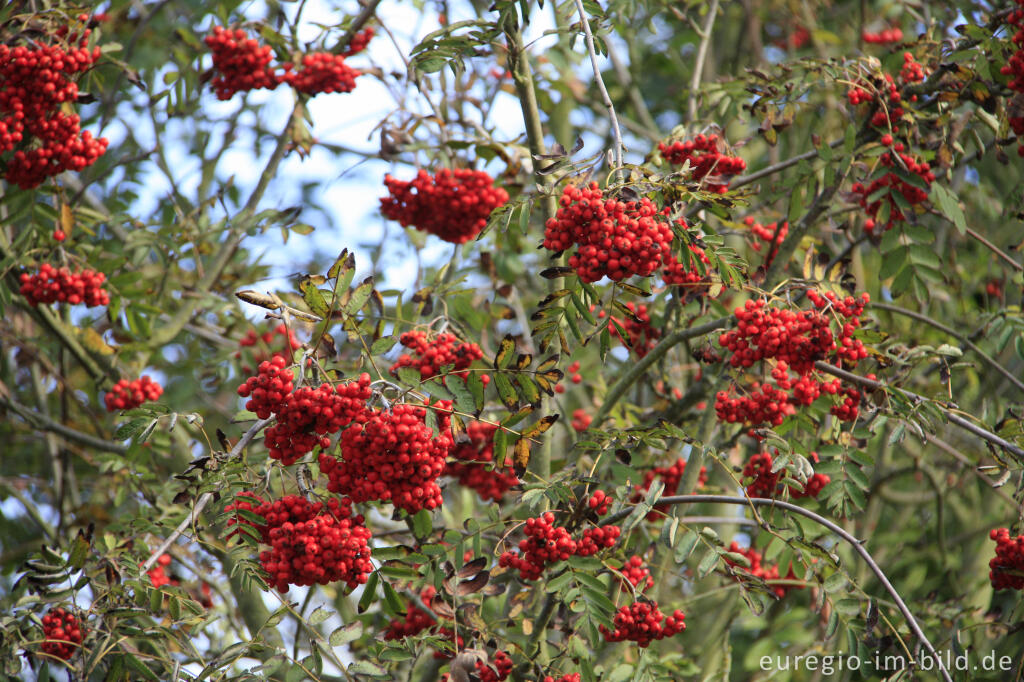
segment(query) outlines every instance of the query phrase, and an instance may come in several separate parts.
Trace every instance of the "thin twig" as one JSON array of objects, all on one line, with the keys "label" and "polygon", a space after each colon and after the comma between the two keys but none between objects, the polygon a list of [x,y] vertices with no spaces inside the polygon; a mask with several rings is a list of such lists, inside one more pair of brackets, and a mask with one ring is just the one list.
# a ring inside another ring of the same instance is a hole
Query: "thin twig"
[{"label": "thin twig", "polygon": [[[603,80],[597,60],[597,56],[594,44],[594,40],[585,11],[582,0],[574,0],[585,36],[586,45],[595,77],[604,105],[607,109],[611,123],[613,135],[615,142],[615,151],[614,160],[616,169],[623,165],[623,141],[618,119],[612,102]],[[716,7],[719,0],[713,0]]]},{"label": "thin twig", "polygon": [[[950,422],[968,431],[993,444],[1001,447],[1024,461],[1024,450],[995,434],[958,415],[951,409],[938,402],[934,403]],[[928,401],[927,398],[907,390],[889,386],[881,382],[848,372],[828,363],[818,360],[815,364],[816,369],[861,386],[873,389],[890,390],[896,391],[911,401],[917,404]]]},{"label": "thin twig", "polygon": [[972,342],[964,335],[949,327],[923,314],[896,306],[879,302],[872,302],[871,307],[902,315],[929,325],[961,341],[964,345],[981,358],[984,362],[1004,376],[1008,380],[1016,386],[1019,390],[1024,391],[1024,383],[1008,370]]},{"label": "thin twig", "polygon": [[32,410],[8,398],[0,396],[0,404],[9,408],[26,420],[32,427],[57,434],[68,440],[100,451],[118,454],[125,454],[129,448],[120,443],[110,441],[78,431],[58,422],[47,416]]},{"label": "thin twig", "polygon": [[[199,497],[192,510],[171,534],[152,553],[142,566],[142,572],[148,571],[162,554],[183,534],[188,527],[194,523],[204,508],[213,498],[214,492],[206,492]],[[260,420],[253,424],[232,448],[226,456],[228,460],[236,459],[241,452],[262,429],[274,420],[272,418]]]},{"label": "thin twig", "polygon": [[[707,503],[714,504],[730,504],[746,506],[760,506],[784,509],[811,519],[846,541],[863,559],[892,598],[913,632],[923,644],[934,660],[945,682],[953,682],[937,652],[898,592],[864,546],[862,542],[828,519],[794,504],[768,498],[754,498],[720,495],[697,495],[663,496],[656,502],[667,505]],[[633,512],[630,507],[602,520],[602,525],[613,523],[624,518]]]},{"label": "thin twig", "polygon": [[703,70],[710,44],[714,24],[719,6],[719,0],[712,0],[704,26],[700,32],[701,40],[697,52],[690,84],[688,100],[689,123],[695,122],[697,118],[697,91],[700,85]]},{"label": "thin twig", "polygon": [[1007,263],[1012,267],[1019,272],[1024,270],[1024,266],[1017,262],[991,242],[979,233],[974,230],[970,227],[966,225],[966,232],[973,238],[978,241]]},{"label": "thin twig", "polygon": [[675,331],[665,337],[641,359],[624,374],[619,379],[609,390],[599,410],[594,418],[592,426],[597,429],[609,414],[611,409],[631,385],[641,377],[651,365],[658,361],[667,353],[669,349],[682,342],[714,331],[726,327],[733,319],[733,315],[713,320],[702,325]]}]

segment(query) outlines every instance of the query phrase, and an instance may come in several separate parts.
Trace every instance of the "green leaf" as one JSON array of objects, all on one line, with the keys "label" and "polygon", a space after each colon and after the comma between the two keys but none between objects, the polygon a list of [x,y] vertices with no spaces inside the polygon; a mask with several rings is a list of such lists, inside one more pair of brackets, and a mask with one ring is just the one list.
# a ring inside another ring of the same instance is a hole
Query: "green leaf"
[{"label": "green leaf", "polygon": [[679,539],[678,543],[675,548],[675,553],[674,558],[677,563],[683,563],[691,555],[699,540],[698,533],[691,529],[686,531],[683,537]]},{"label": "green leaf", "polygon": [[386,336],[380,338],[373,342],[370,351],[372,355],[381,355],[387,353],[396,343],[398,339],[394,336]]},{"label": "green leaf", "polygon": [[314,611],[309,614],[306,619],[310,625],[316,625],[326,620],[332,616],[334,612],[322,606],[318,606]]},{"label": "green leaf", "polygon": [[519,404],[519,397],[511,381],[505,373],[495,373],[493,376],[495,386],[498,392],[501,401],[509,410],[515,410]]},{"label": "green leaf", "polygon": [[372,276],[369,276],[360,284],[356,287],[344,308],[344,313],[348,316],[354,316],[362,309],[369,299],[374,288],[374,281]]},{"label": "green leaf", "polygon": [[702,579],[711,573],[717,565],[719,559],[719,555],[716,549],[712,548],[705,554],[698,566],[697,573],[698,577]]},{"label": "green leaf", "polygon": [[845,575],[839,572],[836,572],[829,576],[824,582],[824,588],[826,592],[831,593],[838,592],[848,585],[848,581]]},{"label": "green leaf", "polygon": [[358,603],[357,608],[358,613],[364,613],[375,600],[377,595],[377,587],[380,579],[378,572],[374,571],[369,577],[364,587],[364,591]]},{"label": "green leaf", "polygon": [[935,199],[935,203],[940,212],[953,223],[957,230],[961,235],[966,233],[967,228],[965,216],[959,204],[958,198],[942,185],[936,182],[931,185],[930,197]]}]

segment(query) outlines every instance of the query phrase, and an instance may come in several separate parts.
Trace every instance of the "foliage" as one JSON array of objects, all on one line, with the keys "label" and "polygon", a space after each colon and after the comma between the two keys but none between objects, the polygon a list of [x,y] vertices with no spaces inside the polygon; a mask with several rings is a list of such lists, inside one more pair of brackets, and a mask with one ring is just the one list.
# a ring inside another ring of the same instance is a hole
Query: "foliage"
[{"label": "foliage", "polygon": [[[977,666],[956,679],[1009,679],[1024,669],[1020,638],[1024,489],[1024,267],[1021,262],[1024,13],[974,2],[780,2],[508,2],[400,7],[422,19],[413,36],[380,0],[330,8],[330,23],[306,18],[318,3],[108,2],[98,8],[19,0],[0,9],[0,211],[0,435],[4,439],[0,533],[0,679],[68,679],[490,680],[814,679],[808,656],[831,661],[843,679],[905,679],[896,660],[911,656],[940,677],[962,654]],[[308,157],[341,172],[365,162],[393,225],[375,242],[349,228],[327,254],[310,235],[327,231],[332,198],[284,170]],[[317,104],[366,110],[374,84],[395,98],[372,152],[323,140]],[[85,43],[96,63],[42,78],[60,89],[26,90],[22,47],[56,53]],[[110,139],[36,174],[17,153],[40,149],[56,129],[73,150],[77,114],[83,131]],[[267,286],[266,245],[292,258],[290,282]],[[26,101],[44,113],[27,125],[16,111]],[[518,116],[510,140],[498,118],[505,110]],[[270,126],[281,101],[291,110]]]}]

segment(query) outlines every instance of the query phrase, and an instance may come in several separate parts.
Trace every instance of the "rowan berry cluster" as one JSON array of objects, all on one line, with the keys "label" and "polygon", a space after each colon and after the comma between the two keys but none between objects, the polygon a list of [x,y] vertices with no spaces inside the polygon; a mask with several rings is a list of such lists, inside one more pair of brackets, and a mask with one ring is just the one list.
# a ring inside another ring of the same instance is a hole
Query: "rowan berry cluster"
[{"label": "rowan berry cluster", "polygon": [[178,581],[166,575],[165,569],[171,564],[172,558],[170,554],[164,553],[157,560],[156,564],[146,572],[151,581],[154,588],[158,588],[167,585],[179,585]]},{"label": "rowan berry cluster", "polygon": [[109,294],[102,287],[107,275],[87,268],[73,272],[68,267],[55,268],[47,263],[42,263],[37,274],[22,273],[19,278],[21,284],[20,293],[24,295],[30,305],[48,304],[57,302],[75,305],[84,303],[88,307],[109,305]]},{"label": "rowan berry cluster", "polygon": [[346,58],[364,50],[375,31],[369,28],[355,35],[346,50],[340,54],[323,51],[311,52],[303,55],[298,69],[291,63],[281,64],[284,74],[277,73],[271,63],[273,59],[271,47],[260,44],[243,30],[214,26],[212,34],[204,39],[212,54],[214,77],[211,83],[219,100],[229,100],[235,93],[259,89],[274,89],[284,82],[298,91],[310,95],[351,92],[355,87],[355,79],[362,73],[346,64]]},{"label": "rowan berry cluster", "polygon": [[1024,535],[1019,535],[1015,538],[1011,537],[1007,528],[1001,528],[990,531],[990,538],[996,542],[996,556],[990,560],[990,580],[994,589],[1009,589],[1024,590]]},{"label": "rowan berry cluster", "polygon": [[[656,467],[645,472],[643,482],[637,486],[631,501],[640,502],[656,479],[661,480],[664,486],[661,496],[665,497],[675,495],[682,480],[686,467],[686,461],[681,458],[668,467]],[[668,511],[669,506],[665,504],[655,504],[652,511],[648,513],[647,520],[652,521],[662,518],[662,514]],[[706,467],[701,467],[698,477],[698,489],[706,485],[708,478]]]},{"label": "rowan berry cluster", "polygon": [[478,659],[475,663],[476,675],[480,682],[499,682],[508,678],[514,668],[514,664],[510,656],[505,651],[497,651],[490,665],[486,664],[482,661]]},{"label": "rowan berry cluster", "polygon": [[545,676],[544,682],[582,682],[582,678],[580,673],[569,673],[571,674],[566,674],[556,679],[552,676]]},{"label": "rowan berry cluster", "polygon": [[724,153],[724,141],[717,135],[701,135],[687,141],[677,141],[671,144],[659,143],[658,148],[662,156],[673,165],[682,165],[689,161],[693,180],[699,182],[707,178],[706,189],[711,192],[722,194],[728,191],[730,177],[744,171],[747,165],[742,158]]},{"label": "rowan berry cluster", "polygon": [[[1007,17],[1006,22],[1016,30],[1011,40],[1015,46],[1015,50],[1006,64],[1000,68],[1000,73],[1011,77],[1007,86],[1010,90],[1020,93],[1024,93],[1024,0],[1017,0],[1018,8],[1012,11]],[[1024,116],[1009,116],[1009,125],[1017,137],[1024,137]],[[1024,142],[1018,145],[1018,154],[1024,157]]]},{"label": "rowan berry cluster", "polygon": [[434,509],[442,504],[441,490],[436,482],[445,469],[445,461],[454,446],[450,425],[450,403],[441,401],[431,407],[437,414],[437,437],[425,422],[427,408],[409,404],[395,405],[390,411],[365,408],[354,417],[355,425],[345,430],[340,439],[340,459],[322,452],[319,459],[321,472],[329,477],[328,491],[349,495],[357,502],[376,500],[389,502],[411,514],[423,509]]},{"label": "rowan berry cluster", "polygon": [[588,507],[599,516],[607,515],[609,503],[613,500],[603,491],[597,489],[588,500]]},{"label": "rowan berry cluster", "polygon": [[606,276],[615,281],[620,281],[634,275],[647,277],[664,265],[669,265],[670,249],[673,233],[664,214],[646,197],[636,201],[620,201],[606,195],[595,182],[583,187],[568,185],[564,188],[556,215],[546,222],[543,247],[559,254],[575,245],[577,249],[567,262],[584,282],[594,282]]},{"label": "rowan berry cluster", "polygon": [[397,221],[404,227],[411,226],[452,243],[461,244],[472,240],[483,230],[492,211],[508,201],[509,195],[503,188],[493,186],[493,180],[487,172],[463,168],[454,170],[442,169],[431,175],[421,169],[412,181],[401,181],[389,175],[384,176],[389,195],[380,199],[382,216]]},{"label": "rowan berry cluster", "polygon": [[[823,381],[817,378],[813,365],[818,361],[844,362],[851,367],[868,354],[861,340],[853,338],[865,306],[869,300],[868,294],[841,299],[831,292],[820,295],[814,290],[808,290],[808,297],[816,310],[797,311],[767,306],[766,301],[749,301],[735,311],[738,324],[736,329],[719,335],[718,344],[731,352],[730,363],[734,368],[748,368],[767,359],[775,362],[771,374],[774,384],[755,382],[746,396],[732,397],[732,390],[719,392],[716,397],[716,411],[720,420],[732,423],[747,423],[753,426],[766,423],[779,426],[786,417],[795,413],[795,405],[811,405],[821,394],[842,395],[844,390],[840,380]],[[845,421],[857,417],[856,405],[850,405],[853,398],[848,392],[844,404],[833,407],[833,413]],[[837,332],[832,331],[832,321],[841,326]],[[855,393],[859,402],[859,390],[847,389]]]},{"label": "rowan berry cluster", "polygon": [[756,239],[751,242],[751,247],[759,253],[765,244],[771,246],[770,251],[766,257],[764,263],[765,267],[770,266],[778,252],[779,247],[789,234],[788,221],[774,222],[767,225],[763,225],[755,221],[753,217],[749,216],[744,219],[744,224],[750,227],[751,232]]},{"label": "rowan berry cluster", "polygon": [[802,48],[810,41],[811,35],[809,30],[804,26],[798,24],[789,34],[772,42],[775,47],[786,50],[794,50]]},{"label": "rowan berry cluster", "polygon": [[[426,612],[411,600],[406,603],[405,617],[401,619],[393,619],[389,624],[382,638],[387,641],[402,639],[413,636],[434,625],[436,621],[436,616]],[[436,588],[428,586],[420,592],[420,601],[428,608],[436,594]]]},{"label": "rowan berry cluster", "polygon": [[285,368],[288,363],[284,356],[275,353],[272,359],[261,362],[256,376],[248,378],[237,390],[238,396],[250,398],[245,405],[246,409],[255,413],[259,419],[269,419],[287,400],[293,389],[293,372]]},{"label": "rowan berry cluster", "polygon": [[277,423],[265,431],[265,443],[272,459],[278,459],[287,467],[319,445],[323,450],[330,446],[329,434],[333,434],[353,423],[362,415],[366,402],[372,394],[369,374],[363,373],[356,381],[332,385],[327,382],[316,388],[302,387],[287,396],[285,401],[275,409]]},{"label": "rowan berry cluster", "polygon": [[43,653],[64,660],[69,660],[80,647],[83,637],[83,628],[76,616],[63,608],[58,607],[50,610],[42,619],[44,640],[40,648]]},{"label": "rowan berry cluster", "polygon": [[219,100],[229,100],[235,93],[259,89],[275,89],[282,81],[271,66],[273,56],[271,47],[266,45],[262,46],[242,29],[229,29],[214,25],[212,34],[205,37],[205,42],[212,52],[213,66],[215,74],[211,83]]},{"label": "rowan berry cluster", "polygon": [[493,437],[498,425],[473,420],[465,427],[469,441],[454,445],[450,455],[457,461],[448,461],[443,473],[457,478],[460,484],[475,490],[482,499],[501,502],[506,492],[519,484],[519,479],[516,475],[510,462],[506,462],[503,469],[489,468],[494,459],[493,450]]},{"label": "rowan berry cluster", "polygon": [[[852,188],[852,192],[869,217],[865,222],[865,230],[871,235],[878,226],[879,214],[885,201],[888,205],[888,217],[883,226],[884,230],[890,230],[896,223],[905,221],[906,218],[900,206],[908,204],[914,206],[924,203],[928,199],[929,191],[904,180],[894,172],[886,172],[866,186],[862,183],[855,183]],[[897,142],[893,147],[893,152],[887,152],[880,157],[880,164],[886,168],[898,167],[916,175],[928,186],[936,179],[927,162],[916,160],[908,154],[903,153],[904,145]],[[897,191],[905,201],[898,202],[892,195]],[[877,193],[882,189],[882,195]]]},{"label": "rowan berry cluster", "polygon": [[644,565],[643,559],[639,555],[634,555],[622,565],[619,570],[634,588],[643,591],[653,586],[654,582],[649,570]]},{"label": "rowan berry cluster", "polygon": [[[90,68],[101,54],[99,46],[90,50],[86,47],[90,29],[69,33],[65,26],[56,35],[65,40],[67,46],[38,44],[11,46],[0,43],[0,155],[19,148],[6,158],[5,180],[24,189],[36,187],[47,178],[65,171],[79,171],[95,162],[105,152],[108,143],[105,138],[93,138],[89,131],[81,131],[79,115],[63,111],[78,101],[78,87],[71,77]],[[88,17],[78,19],[84,23]]]},{"label": "rowan berry cluster", "polygon": [[[246,334],[238,343],[240,348],[255,347],[260,341],[268,348],[274,345],[276,335],[286,338],[286,349],[283,353],[275,352],[271,355],[281,354],[286,358],[291,357],[291,353],[302,346],[294,331],[291,330],[282,322],[275,329],[258,334],[254,329],[247,330]],[[253,357],[258,365],[271,357],[261,350],[257,350]],[[244,372],[252,372],[251,368],[242,366]],[[241,350],[235,353],[235,358],[241,358]]]},{"label": "rowan berry cluster", "polygon": [[654,641],[673,636],[685,630],[684,615],[678,608],[667,619],[660,610],[656,601],[647,602],[639,601],[627,606],[620,607],[613,620],[615,628],[610,630],[602,624],[599,628],[607,642],[634,641],[640,648],[646,648]]},{"label": "rowan berry cluster", "polygon": [[862,31],[862,39],[865,43],[874,44],[886,44],[900,42],[903,38],[903,31],[898,27],[884,29],[879,32],[875,33],[867,31]]},{"label": "rowan berry cluster", "polygon": [[574,430],[578,432],[583,432],[588,428],[592,422],[592,418],[583,408],[578,408],[573,411],[571,425]]},{"label": "rowan berry cluster", "polygon": [[[556,562],[566,560],[572,555],[589,556],[597,553],[600,549],[614,546],[621,532],[618,526],[607,526],[587,529],[579,540],[573,539],[566,528],[554,525],[555,515],[551,512],[547,512],[539,517],[527,519],[525,523],[525,532],[526,538],[519,542],[517,551],[506,551],[499,558],[499,566],[517,569],[522,580],[530,581],[539,579],[545,567]],[[599,509],[602,505],[598,503],[593,509]]]},{"label": "rowan berry cluster", "polygon": [[[469,373],[465,371],[474,361],[482,359],[484,353],[478,344],[462,342],[451,333],[442,333],[430,339],[425,331],[411,331],[403,333],[400,337],[400,344],[409,349],[411,353],[403,353],[391,367],[391,373],[397,375],[398,368],[407,366],[418,369],[423,380],[439,375],[444,367],[452,365],[452,373],[461,375],[465,378]],[[482,375],[485,384],[489,379],[489,375]]]},{"label": "rowan berry cluster", "polygon": [[[580,366],[580,361],[575,361],[567,367],[567,373],[570,377],[570,379],[573,384],[580,384],[582,381],[582,376],[579,372]],[[560,394],[565,392],[565,387],[561,384],[556,384],[554,388],[555,392]],[[594,306],[590,308],[593,310]]]},{"label": "rowan berry cluster", "polygon": [[[639,305],[629,302],[624,305],[632,314],[621,319],[614,316],[609,317],[608,331],[611,337],[620,339],[625,346],[641,358],[657,345],[657,340],[661,335],[661,330],[654,328],[651,324],[651,318],[646,305]],[[627,338],[622,339],[618,327],[621,327],[626,332]],[[603,319],[606,315],[606,311],[602,310],[598,314],[598,319]]]},{"label": "rowan berry cluster", "polygon": [[225,510],[244,509],[263,517],[266,524],[258,526],[246,518],[230,519],[228,525],[239,523],[255,528],[260,534],[262,542],[271,548],[260,553],[261,566],[278,591],[287,592],[289,585],[306,586],[342,581],[350,588],[366,582],[369,573],[373,570],[368,543],[371,536],[362,515],[354,515],[350,498],[330,498],[326,504],[319,502],[312,503],[300,496],[290,495],[271,502],[264,501],[254,494],[247,493]]},{"label": "rowan berry cluster", "polygon": [[104,397],[105,404],[107,411],[113,412],[119,410],[133,409],[149,401],[156,401],[163,393],[163,388],[146,374],[137,379],[130,381],[123,379],[119,380]]},{"label": "rowan berry cluster", "polygon": [[[780,482],[784,474],[782,470],[773,472],[773,458],[771,454],[764,452],[752,456],[744,466],[743,475],[744,479],[752,479],[745,490],[749,497],[775,498],[782,492]],[[809,477],[802,490],[787,485],[789,495],[795,499],[810,497],[816,498],[821,491],[831,480],[829,476],[820,473],[816,473]],[[818,463],[818,454],[811,452],[809,458],[812,462]]]},{"label": "rowan berry cluster", "polygon": [[[702,274],[695,264],[688,268],[673,254],[668,254],[665,258],[665,266],[662,272],[662,276],[666,285],[670,286],[674,285],[686,288],[686,296],[694,296],[704,294],[708,290],[709,278],[707,274]],[[710,261],[703,249],[690,244],[688,247],[694,259],[705,265],[709,265]]]},{"label": "rowan berry cluster", "polygon": [[912,52],[905,52],[903,56],[904,62],[901,68],[900,77],[904,83],[920,82],[925,79],[925,73],[923,65],[916,61]]},{"label": "rowan berry cluster", "polygon": [[321,51],[303,54],[300,68],[292,70],[289,64],[283,65],[286,71],[281,80],[298,91],[313,96],[323,93],[347,93],[355,89],[356,85],[355,79],[362,73],[347,64],[345,55]]},{"label": "rowan berry cluster", "polygon": [[[735,540],[728,548],[728,552],[739,554],[747,558],[750,564],[749,568],[742,567],[739,563],[724,556],[725,563],[734,568],[740,568],[756,578],[766,581],[780,580],[781,576],[777,565],[763,565],[762,560],[762,554],[751,547],[741,548]],[[780,599],[794,586],[782,585],[770,585],[769,589]],[[787,580],[796,578],[791,567],[785,578]],[[736,575],[736,581],[741,579]]]}]

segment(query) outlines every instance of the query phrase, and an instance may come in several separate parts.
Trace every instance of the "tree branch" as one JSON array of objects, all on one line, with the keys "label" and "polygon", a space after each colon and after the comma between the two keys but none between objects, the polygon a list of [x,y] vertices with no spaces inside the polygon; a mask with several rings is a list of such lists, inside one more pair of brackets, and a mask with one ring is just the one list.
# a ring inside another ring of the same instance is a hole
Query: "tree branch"
[{"label": "tree branch", "polygon": [[58,434],[68,440],[100,451],[118,454],[125,454],[129,448],[120,443],[110,441],[78,431],[62,424],[45,415],[33,411],[9,398],[0,396],[0,405],[4,405],[19,415],[34,428]]},{"label": "tree branch", "polygon": [[[994,445],[1000,446],[1017,457],[1019,461],[1024,462],[1024,450],[995,434],[958,415],[949,408],[940,403],[934,402],[950,422],[976,435]],[[857,375],[822,361],[817,361],[814,368],[863,387],[885,390],[894,390],[917,405],[929,400],[918,394]]]},{"label": "tree branch", "polygon": [[[864,546],[862,542],[828,519],[794,504],[769,498],[754,498],[720,495],[699,495],[663,496],[656,503],[669,505],[706,503],[779,508],[801,515],[816,522],[841,538],[853,547],[869,567],[892,598],[913,632],[929,652],[946,682],[953,682],[939,655],[898,592]],[[602,525],[610,524],[622,519],[632,513],[633,509],[625,509],[602,520]],[[770,531],[766,522],[762,527]]]},{"label": "tree branch", "polygon": [[599,427],[615,404],[632,384],[636,382],[646,371],[649,367],[659,360],[674,346],[682,342],[723,328],[729,325],[734,318],[728,315],[695,327],[674,331],[664,338],[641,359],[624,374],[619,379],[609,390],[600,408],[594,418],[593,428]]},{"label": "tree branch", "polygon": [[[621,131],[614,107],[602,77],[597,60],[597,56],[594,44],[594,40],[585,11],[582,0],[574,0],[585,37],[588,52],[595,77],[604,105],[608,111],[615,143],[615,151],[614,160],[616,169],[623,166],[623,143]],[[713,0],[713,4],[717,7],[718,0]]]},{"label": "tree branch", "polygon": [[879,302],[872,302],[870,307],[884,310],[922,322],[939,330],[959,340],[968,348],[976,354],[986,363],[1001,374],[1024,393],[1024,383],[1008,370],[972,342],[964,335],[945,325],[923,314],[896,306]]},{"label": "tree branch", "polygon": [[690,124],[697,120],[697,93],[701,80],[713,30],[714,24],[719,6],[719,0],[712,0],[705,23],[700,33],[701,41],[698,47],[688,97],[688,111]]},{"label": "tree branch", "polygon": [[[206,492],[199,497],[192,510],[171,534],[151,554],[142,566],[142,572],[148,571],[162,554],[183,534],[188,527],[194,523],[204,508],[212,500],[214,493]],[[262,429],[274,420],[273,418],[256,421],[227,454],[226,458],[230,460],[237,458],[241,452]]]}]

